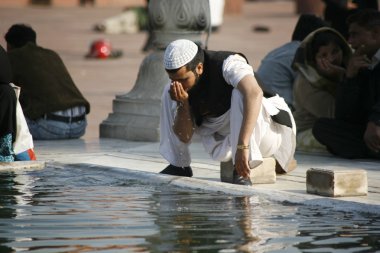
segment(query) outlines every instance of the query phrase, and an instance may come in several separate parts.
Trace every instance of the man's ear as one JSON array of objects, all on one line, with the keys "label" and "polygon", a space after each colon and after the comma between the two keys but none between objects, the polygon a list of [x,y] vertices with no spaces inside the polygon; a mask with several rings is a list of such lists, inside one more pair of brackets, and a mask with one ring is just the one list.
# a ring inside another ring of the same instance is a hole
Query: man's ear
[{"label": "man's ear", "polygon": [[203,63],[198,63],[198,65],[196,67],[196,72],[199,76],[200,75],[203,73]]}]

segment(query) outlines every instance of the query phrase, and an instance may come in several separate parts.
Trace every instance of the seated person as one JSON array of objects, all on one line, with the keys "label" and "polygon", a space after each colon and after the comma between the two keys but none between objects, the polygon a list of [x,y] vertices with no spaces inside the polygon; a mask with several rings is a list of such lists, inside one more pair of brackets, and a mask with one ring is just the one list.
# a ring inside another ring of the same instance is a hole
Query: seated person
[{"label": "seated person", "polygon": [[4,49],[0,46],[0,108],[0,162],[13,162],[14,160],[13,141],[14,143],[16,132],[16,101],[17,103],[16,95],[13,89],[10,85],[12,73],[11,74],[11,69],[7,55]]},{"label": "seated person", "polygon": [[90,110],[90,105],[75,85],[63,62],[57,53],[51,50],[40,47],[36,43],[36,32],[30,27],[23,24],[16,24],[11,27],[5,35],[5,39],[7,43],[8,56],[10,61],[13,73],[13,77],[12,82],[21,87],[20,102],[26,118],[29,129],[34,139],[63,139],[78,138],[84,135],[87,124],[86,115]]},{"label": "seated person", "polygon": [[299,74],[296,79],[293,87],[294,97],[294,116],[297,127],[297,150],[316,152],[325,150],[324,146],[317,142],[313,136],[311,130],[315,122],[319,118],[324,117],[333,118],[335,111],[335,97],[337,85],[343,79],[348,60],[351,54],[351,49],[343,37],[334,29],[325,27],[319,29],[307,36],[298,49],[293,63],[293,67]]},{"label": "seated person", "polygon": [[373,10],[362,10],[351,16],[347,20],[349,27],[349,37],[348,41],[355,51],[349,61],[346,71],[346,78],[342,81],[338,87],[336,95],[336,111],[335,118],[331,119],[327,118],[320,119],[314,124],[313,131],[314,136],[321,144],[325,145],[330,152],[335,155],[346,158],[380,158],[380,51],[380,12]]},{"label": "seated person", "polygon": [[292,108],[293,104],[293,84],[297,73],[291,67],[292,62],[297,49],[301,43],[302,40],[310,33],[319,28],[326,26],[322,19],[310,14],[302,14],[299,18],[292,35],[291,41],[269,52],[263,59],[256,73],[256,78],[260,79],[263,90],[273,94],[278,94],[283,97],[288,105]]},{"label": "seated person", "polygon": [[325,20],[329,26],[335,29],[347,39],[348,37],[348,26],[346,22],[347,17],[353,14],[362,9],[366,9],[370,8],[373,9],[378,10],[378,0],[321,0],[325,3],[325,7],[323,15]]}]

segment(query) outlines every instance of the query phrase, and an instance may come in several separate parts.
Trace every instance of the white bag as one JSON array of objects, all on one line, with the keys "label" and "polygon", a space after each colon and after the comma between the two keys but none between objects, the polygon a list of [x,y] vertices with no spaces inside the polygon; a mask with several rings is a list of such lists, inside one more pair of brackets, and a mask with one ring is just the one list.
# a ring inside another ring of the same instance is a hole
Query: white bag
[{"label": "white bag", "polygon": [[16,112],[16,136],[15,140],[13,144],[13,148],[16,155],[28,150],[34,148],[32,135],[30,134],[29,130],[23,111],[19,102],[19,99],[21,88],[11,83],[11,86],[15,91],[17,99]]}]

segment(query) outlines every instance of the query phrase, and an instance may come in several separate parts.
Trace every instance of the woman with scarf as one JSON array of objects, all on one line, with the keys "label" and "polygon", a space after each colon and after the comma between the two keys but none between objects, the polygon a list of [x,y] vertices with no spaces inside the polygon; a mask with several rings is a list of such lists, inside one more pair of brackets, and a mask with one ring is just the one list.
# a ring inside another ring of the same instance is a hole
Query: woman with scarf
[{"label": "woman with scarf", "polygon": [[312,128],[316,120],[322,117],[333,118],[335,113],[335,93],[337,85],[343,80],[346,66],[352,51],[345,39],[334,29],[325,27],[317,30],[312,33],[304,39],[297,51],[293,63],[293,67],[299,74],[294,84],[293,90],[295,111],[294,116],[297,127],[297,150],[303,151],[318,152],[325,151],[325,147],[318,142],[312,134]]}]

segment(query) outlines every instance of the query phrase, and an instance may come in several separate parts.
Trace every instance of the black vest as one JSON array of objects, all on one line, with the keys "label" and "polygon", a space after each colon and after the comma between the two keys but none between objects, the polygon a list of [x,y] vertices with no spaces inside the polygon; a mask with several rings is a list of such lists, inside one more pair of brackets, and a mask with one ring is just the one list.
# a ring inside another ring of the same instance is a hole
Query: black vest
[{"label": "black vest", "polygon": [[230,109],[233,86],[229,84],[224,80],[222,70],[223,62],[227,57],[237,53],[224,51],[212,51],[204,50],[204,55],[203,72],[197,84],[192,87],[189,91],[189,102],[193,114],[195,118],[195,122],[199,127],[202,123],[204,117],[217,117],[222,115]]}]

